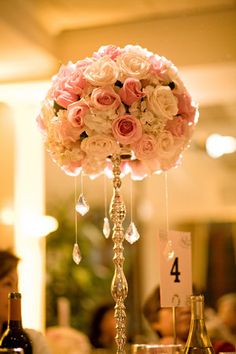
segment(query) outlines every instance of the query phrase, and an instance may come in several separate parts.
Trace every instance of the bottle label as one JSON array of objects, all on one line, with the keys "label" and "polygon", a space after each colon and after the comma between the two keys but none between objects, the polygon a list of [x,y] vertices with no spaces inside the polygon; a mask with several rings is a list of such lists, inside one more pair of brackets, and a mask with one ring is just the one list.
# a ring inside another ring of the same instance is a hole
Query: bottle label
[{"label": "bottle label", "polygon": [[173,307],[189,305],[190,296],[192,293],[192,264],[191,241],[191,234],[187,232],[171,231],[167,233],[159,232],[158,243],[158,251],[159,253],[158,257],[160,262],[160,287],[161,307]]}]

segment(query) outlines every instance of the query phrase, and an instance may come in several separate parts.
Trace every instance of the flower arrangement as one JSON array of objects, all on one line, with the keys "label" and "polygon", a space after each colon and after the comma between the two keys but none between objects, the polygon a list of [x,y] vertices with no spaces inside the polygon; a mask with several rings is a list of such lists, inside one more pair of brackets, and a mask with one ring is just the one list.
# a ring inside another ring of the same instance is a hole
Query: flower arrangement
[{"label": "flower arrangement", "polygon": [[172,62],[137,45],[128,45],[123,48],[111,45],[102,47],[90,57],[75,63],[70,62],[66,65],[62,65],[57,75],[53,77],[51,87],[42,105],[41,112],[37,118],[38,124],[45,138],[45,145],[52,158],[67,174],[77,175],[82,171],[91,177],[95,177],[105,172],[109,174],[112,168],[109,156],[115,154],[130,154],[131,159],[122,161],[121,166],[122,173],[131,173],[132,178],[141,179],[153,173],[159,173],[180,164],[182,151],[188,146],[198,119],[198,109],[191,97]]}]

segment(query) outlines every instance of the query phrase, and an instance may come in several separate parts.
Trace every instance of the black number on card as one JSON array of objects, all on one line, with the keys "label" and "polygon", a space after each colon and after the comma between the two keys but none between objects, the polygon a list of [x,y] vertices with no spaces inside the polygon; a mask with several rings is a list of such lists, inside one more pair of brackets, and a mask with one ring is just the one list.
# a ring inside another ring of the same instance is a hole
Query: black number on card
[{"label": "black number on card", "polygon": [[179,277],[181,273],[180,274],[179,267],[179,259],[180,258],[176,257],[173,263],[170,273],[170,275],[175,276],[174,282],[180,282],[180,281]]}]

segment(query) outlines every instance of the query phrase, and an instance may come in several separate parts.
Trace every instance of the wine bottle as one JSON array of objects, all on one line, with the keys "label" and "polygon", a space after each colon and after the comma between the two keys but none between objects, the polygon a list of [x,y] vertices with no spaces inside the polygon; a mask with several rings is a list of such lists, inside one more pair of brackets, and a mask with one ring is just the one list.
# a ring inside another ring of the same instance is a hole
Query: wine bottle
[{"label": "wine bottle", "polygon": [[24,354],[32,354],[32,345],[30,340],[27,334],[24,330],[22,326],[21,309],[21,294],[17,292],[13,292],[8,294],[8,325],[6,331],[4,332],[0,342],[0,348],[21,348],[24,350]]},{"label": "wine bottle", "polygon": [[197,296],[191,296],[191,317],[190,328],[188,338],[184,350],[184,354],[210,354],[214,353],[214,351],[209,337],[207,331],[205,323],[204,314],[204,295],[199,295]]}]

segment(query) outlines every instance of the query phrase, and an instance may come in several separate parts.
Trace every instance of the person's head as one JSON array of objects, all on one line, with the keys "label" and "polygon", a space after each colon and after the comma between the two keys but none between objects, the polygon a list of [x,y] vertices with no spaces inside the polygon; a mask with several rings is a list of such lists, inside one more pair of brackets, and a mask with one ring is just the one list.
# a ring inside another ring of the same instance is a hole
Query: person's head
[{"label": "person's head", "polygon": [[232,333],[236,333],[236,293],[228,293],[219,298],[217,302],[217,311],[218,315],[224,324],[230,329]]},{"label": "person's head", "polygon": [[[143,313],[145,317],[153,331],[157,333],[160,338],[173,337],[173,319],[172,308],[162,308],[160,302],[160,288],[156,287],[146,300],[143,307]],[[190,307],[177,307],[176,312],[176,332],[177,336],[180,340],[185,342],[187,338],[189,330],[191,315]]]},{"label": "person's head", "polygon": [[114,315],[114,304],[103,304],[95,309],[91,323],[90,332],[90,340],[93,347],[98,348],[108,348],[114,346],[115,342],[116,330],[115,326],[116,326]]},{"label": "person's head", "polygon": [[17,267],[19,259],[20,258],[16,257],[12,252],[6,251],[0,250],[0,332],[2,323],[6,322],[7,321],[8,313],[8,293],[12,292],[17,291],[18,284]]}]

